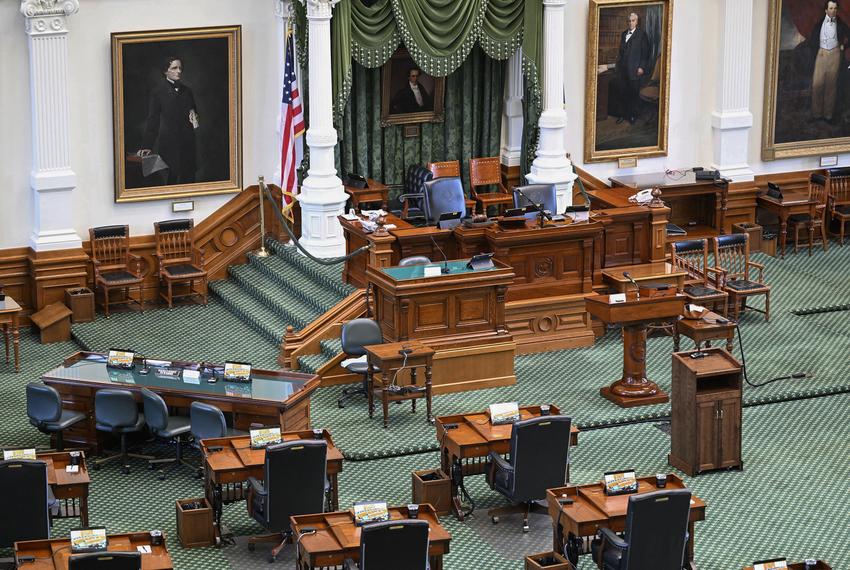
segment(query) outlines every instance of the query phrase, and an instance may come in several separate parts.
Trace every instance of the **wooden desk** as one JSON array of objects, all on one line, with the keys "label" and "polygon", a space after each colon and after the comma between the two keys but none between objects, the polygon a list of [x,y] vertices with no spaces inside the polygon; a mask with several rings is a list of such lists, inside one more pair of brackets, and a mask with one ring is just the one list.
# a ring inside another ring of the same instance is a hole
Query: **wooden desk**
[{"label": "wooden desk", "polygon": [[64,451],[60,452],[47,452],[37,453],[37,459],[47,462],[48,483],[55,497],[59,502],[59,514],[51,518],[79,518],[82,527],[89,526],[88,509],[88,502],[90,479],[85,459],[85,455],[81,450],[79,468],[78,473],[68,473],[65,469],[71,462],[70,452]]},{"label": "wooden desk", "polygon": [[[577,564],[579,554],[590,552],[589,545],[590,540],[600,528],[606,527],[616,532],[622,532],[625,528],[629,495],[605,496],[603,484],[599,482],[580,486],[567,486],[547,490],[547,501],[550,515],[553,522],[553,543],[555,552],[564,552],[564,544],[568,545],[568,554],[573,564]],[[705,519],[706,502],[692,495],[688,527],[689,537],[687,545],[687,558],[693,565],[694,523]],[[638,478],[639,487],[638,493],[656,492],[655,476]],[[687,487],[676,474],[668,474],[665,490],[682,489]],[[573,499],[573,504],[561,505],[557,500],[565,495]]]},{"label": "wooden desk", "polygon": [[[223,505],[244,499],[248,494],[245,484],[250,476],[260,480],[264,480],[265,449],[254,450],[250,448],[250,436],[234,436],[221,438],[212,438],[201,440],[200,447],[204,462],[205,496],[213,508],[216,535],[221,537],[221,521]],[[343,455],[335,445],[328,430],[323,430],[323,436],[327,444],[327,458],[326,473],[331,484],[330,507],[333,511],[339,509],[339,494],[338,475],[343,469]],[[290,441],[300,439],[315,439],[312,430],[282,432],[282,441]],[[216,447],[221,447],[221,451],[209,451]]]},{"label": "wooden desk", "polygon": [[726,318],[709,310],[701,319],[688,319],[680,316],[674,329],[674,352],[680,352],[680,336],[683,335],[695,341],[697,351],[701,348],[703,342],[710,347],[710,341],[717,339],[726,339],[726,351],[732,354],[735,331],[735,323],[728,318],[726,323],[717,323],[717,319]]},{"label": "wooden desk", "polygon": [[[296,566],[297,570],[310,570],[322,568],[342,566],[344,560],[348,558],[358,561],[360,550],[360,527],[356,526],[350,511],[295,516],[291,517],[291,528],[297,536],[306,526],[316,530],[315,534],[304,535],[301,539]],[[429,550],[430,566],[432,570],[442,570],[442,557],[449,552],[450,534],[439,522],[437,515],[430,504],[420,504],[418,518],[429,522],[430,527],[429,538]],[[408,518],[407,507],[389,507],[390,520],[399,520]]]},{"label": "wooden desk", "polygon": [[[490,423],[488,411],[436,417],[436,436],[440,444],[441,466],[443,472],[451,476],[452,468],[455,464],[460,465],[461,477],[485,473],[486,459],[491,451],[506,456],[510,450],[510,442],[513,425],[507,424],[494,426]],[[452,511],[460,521],[464,518],[459,492],[458,481],[452,481]],[[522,420],[540,416],[540,406],[522,406],[520,410]],[[570,446],[578,445],[578,428],[572,423],[571,428]],[[560,410],[556,405],[550,405],[550,415],[560,415]],[[458,425],[453,429],[447,429],[447,425]],[[569,464],[566,477],[569,481]]]},{"label": "wooden desk", "polygon": [[[69,565],[69,559],[71,555],[69,538],[59,538],[16,542],[14,545],[16,566],[28,570],[67,570]],[[147,545],[151,547],[151,554],[141,554],[142,570],[173,570],[173,565],[166,546],[166,538],[163,532],[163,545],[155,546],[151,545],[149,532],[130,533],[109,535],[107,551],[118,552],[136,552],[138,546]],[[22,561],[26,557],[33,557],[34,561],[30,562]]]},{"label": "wooden desk", "polygon": [[379,201],[381,202],[381,208],[386,211],[388,206],[388,198],[389,188],[385,185],[373,179],[369,178],[367,181],[367,187],[363,188],[358,188],[348,185],[343,185],[345,192],[349,194],[351,198],[353,208],[359,211],[361,203]]},{"label": "wooden desk", "polygon": [[5,351],[6,363],[9,364],[9,349],[10,331],[12,337],[14,356],[15,372],[20,371],[19,360],[19,347],[20,343],[19,334],[19,315],[21,311],[20,305],[10,296],[6,295],[4,300],[0,302],[0,325],[2,325],[5,343]]},{"label": "wooden desk", "polygon": [[[809,199],[808,193],[804,192],[785,192],[781,201],[765,194],[757,197],[758,206],[778,216],[780,222],[779,241],[780,257],[784,259],[785,250],[787,238],[787,221],[790,216],[796,214],[805,214],[814,217],[817,201]],[[814,236],[814,225],[810,229],[810,242],[811,244]]]},{"label": "wooden desk", "polygon": [[[416,410],[416,399],[425,397],[427,410],[426,421],[432,423],[432,368],[435,351],[417,340],[411,340],[404,342],[398,342],[364,346],[369,364],[381,369],[380,386],[376,388],[372,372],[368,376],[368,397],[369,417],[372,418],[374,413],[374,395],[377,390],[381,395],[384,428],[388,428],[389,402],[396,401],[410,400],[413,414]],[[410,384],[403,387],[396,376],[403,367],[410,371]],[[417,367],[424,367],[425,378],[424,393],[417,384]],[[402,351],[412,351],[405,355]],[[396,387],[402,390],[393,391]]]},{"label": "wooden desk", "polygon": [[679,269],[666,262],[652,262],[643,264],[619,266],[615,269],[607,269],[602,271],[603,278],[612,285],[619,292],[633,291],[634,287],[630,280],[622,274],[628,272],[637,284],[650,282],[676,285],[678,292],[683,291],[687,272]]},{"label": "wooden desk", "polygon": [[[813,570],[831,570],[831,566],[830,566],[825,562],[818,560],[814,567],[809,567]],[[787,567],[790,570],[807,570],[804,563],[789,563]],[[754,570],[754,566],[747,566],[742,570]]]},{"label": "wooden desk", "polygon": [[[105,434],[95,429],[94,400],[96,391],[105,387],[127,389],[141,400],[140,388],[145,387],[159,394],[170,407],[188,409],[192,402],[199,401],[218,406],[224,413],[232,413],[234,428],[246,430],[254,423],[265,425],[280,425],[285,432],[310,428],[309,397],[320,383],[316,375],[281,371],[253,370],[251,383],[230,383],[220,378],[214,383],[209,383],[206,378],[185,382],[180,378],[160,375],[153,366],[146,375],[138,374],[142,363],[136,362],[133,370],[122,370],[107,368],[105,354],[79,351],[66,359],[62,365],[42,375],[43,382],[56,388],[62,396],[64,407],[85,412],[89,417],[64,432],[65,443],[73,442],[77,445],[99,449]],[[171,360],[171,368],[197,368],[199,363]]]}]

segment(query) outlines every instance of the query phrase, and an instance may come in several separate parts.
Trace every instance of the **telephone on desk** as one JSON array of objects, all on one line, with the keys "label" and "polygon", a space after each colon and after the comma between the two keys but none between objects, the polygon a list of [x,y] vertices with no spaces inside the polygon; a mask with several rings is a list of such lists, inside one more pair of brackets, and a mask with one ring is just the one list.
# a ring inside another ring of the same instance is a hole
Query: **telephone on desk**
[{"label": "telephone on desk", "polygon": [[359,174],[349,172],[346,178],[345,185],[348,186],[359,189],[363,189],[368,187],[367,179],[363,176]]},{"label": "telephone on desk", "polygon": [[640,191],[633,195],[628,198],[629,202],[634,203],[641,205],[645,205],[652,201],[653,198],[652,193],[652,189],[646,189]]}]

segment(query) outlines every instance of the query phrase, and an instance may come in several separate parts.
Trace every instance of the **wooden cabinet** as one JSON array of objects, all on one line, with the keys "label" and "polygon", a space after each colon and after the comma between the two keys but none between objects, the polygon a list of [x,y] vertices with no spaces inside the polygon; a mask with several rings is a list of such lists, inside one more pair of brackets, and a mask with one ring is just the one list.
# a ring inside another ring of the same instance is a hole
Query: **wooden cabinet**
[{"label": "wooden cabinet", "polygon": [[671,452],[667,459],[670,464],[691,476],[709,470],[744,467],[741,457],[742,377],[742,368],[736,359],[720,348],[703,350],[705,356],[697,359],[691,358],[693,352],[673,353],[672,376]]}]

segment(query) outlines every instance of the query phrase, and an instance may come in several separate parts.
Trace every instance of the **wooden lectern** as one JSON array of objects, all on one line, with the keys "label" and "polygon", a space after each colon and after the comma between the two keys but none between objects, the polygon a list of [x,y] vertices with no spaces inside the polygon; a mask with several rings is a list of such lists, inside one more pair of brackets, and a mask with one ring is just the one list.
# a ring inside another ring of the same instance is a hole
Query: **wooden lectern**
[{"label": "wooden lectern", "polygon": [[622,407],[633,407],[667,402],[669,398],[657,385],[646,378],[646,350],[647,326],[652,322],[672,318],[682,314],[686,297],[679,293],[672,295],[651,297],[642,294],[639,298],[628,296],[623,302],[614,302],[619,297],[615,295],[598,295],[590,296],[585,299],[586,309],[589,313],[607,324],[620,323],[623,327],[623,375],[621,379],[600,390],[601,395]]}]

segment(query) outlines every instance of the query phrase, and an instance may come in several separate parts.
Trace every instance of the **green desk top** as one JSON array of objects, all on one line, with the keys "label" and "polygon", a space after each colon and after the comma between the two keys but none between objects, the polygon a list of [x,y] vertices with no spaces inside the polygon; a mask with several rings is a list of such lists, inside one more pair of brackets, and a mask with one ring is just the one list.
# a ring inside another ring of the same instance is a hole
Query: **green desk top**
[{"label": "green desk top", "polygon": [[[441,271],[445,263],[441,262],[434,262],[424,265],[416,265],[400,267],[385,267],[380,270],[397,281],[402,281],[420,279],[425,278],[425,268],[432,267],[438,267]],[[477,271],[466,267],[469,260],[464,260],[451,260],[447,263],[449,270],[449,274],[441,273],[432,277],[437,277],[447,275],[453,275],[474,273]],[[495,266],[487,269],[479,269],[477,272],[491,271],[499,268]]]}]

